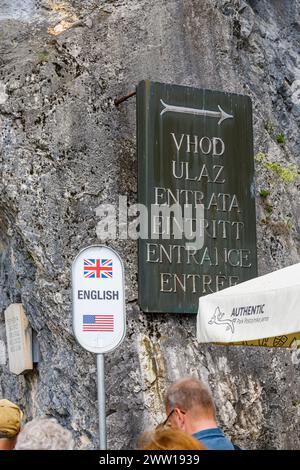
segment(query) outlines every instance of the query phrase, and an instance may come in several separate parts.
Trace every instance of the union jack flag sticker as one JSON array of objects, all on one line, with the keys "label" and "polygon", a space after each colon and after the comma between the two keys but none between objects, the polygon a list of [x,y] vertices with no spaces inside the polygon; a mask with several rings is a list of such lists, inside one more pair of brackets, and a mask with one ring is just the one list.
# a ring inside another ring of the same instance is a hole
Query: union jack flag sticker
[{"label": "union jack flag sticker", "polygon": [[84,259],[84,278],[112,278],[113,276],[113,266],[112,259]]}]

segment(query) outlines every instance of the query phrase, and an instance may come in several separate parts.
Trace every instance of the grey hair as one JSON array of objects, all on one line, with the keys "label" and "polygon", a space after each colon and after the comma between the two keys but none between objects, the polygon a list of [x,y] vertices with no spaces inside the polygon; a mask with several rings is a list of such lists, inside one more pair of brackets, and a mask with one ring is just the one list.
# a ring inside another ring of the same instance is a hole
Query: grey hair
[{"label": "grey hair", "polygon": [[18,436],[15,450],[73,450],[74,446],[74,443],[71,432],[60,425],[55,418],[35,418],[24,426]]},{"label": "grey hair", "polygon": [[196,408],[200,408],[204,411],[215,416],[215,408],[212,396],[208,386],[198,379],[193,377],[185,377],[172,384],[167,391],[165,400],[166,406],[172,409],[175,407],[179,407],[186,411]]}]

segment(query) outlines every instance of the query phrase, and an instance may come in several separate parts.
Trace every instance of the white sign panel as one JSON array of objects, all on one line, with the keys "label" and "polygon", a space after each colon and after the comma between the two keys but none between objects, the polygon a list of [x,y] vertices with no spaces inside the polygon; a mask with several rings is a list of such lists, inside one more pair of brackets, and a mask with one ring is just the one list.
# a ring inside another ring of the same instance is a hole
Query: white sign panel
[{"label": "white sign panel", "polygon": [[124,272],[122,260],[116,252],[108,247],[100,245],[88,247],[80,252],[75,259],[72,266],[73,323],[73,328],[76,339],[84,349],[97,354],[102,354],[113,350],[121,343],[125,336],[126,320],[125,313]]}]

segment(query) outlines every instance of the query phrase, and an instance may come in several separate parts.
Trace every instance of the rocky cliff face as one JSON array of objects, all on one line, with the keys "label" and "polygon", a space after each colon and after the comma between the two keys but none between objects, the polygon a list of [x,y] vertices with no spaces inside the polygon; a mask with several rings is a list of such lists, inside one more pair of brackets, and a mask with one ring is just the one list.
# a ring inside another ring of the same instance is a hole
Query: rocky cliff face
[{"label": "rocky cliff face", "polygon": [[[0,223],[1,283],[0,297],[1,395],[21,403],[27,420],[38,415],[50,414],[72,430],[80,448],[94,448],[97,444],[96,377],[95,358],[76,344],[71,330],[70,265],[79,249],[97,241],[97,208],[102,202],[117,203],[119,194],[126,195],[131,203],[136,200],[137,181],[134,98],[116,109],[113,99],[133,89],[140,79],[147,79],[248,94],[253,101],[256,165],[258,254],[260,275],[297,262],[300,258],[300,195],[299,172],[300,144],[298,139],[300,118],[300,2],[296,0],[109,0],[9,0],[0,3],[0,142],[1,150]],[[247,448],[300,448],[299,362],[291,350],[233,347],[199,346],[195,340],[195,320],[193,316],[142,314],[137,303],[137,249],[134,241],[116,241],[111,244],[124,258],[126,266],[127,336],[121,347],[106,356],[108,445],[113,449],[133,447],[140,432],[158,422],[163,416],[163,397],[166,386],[181,375],[194,374],[209,382],[215,396],[221,426],[237,443]],[[12,302],[22,302],[40,343],[41,361],[34,371],[17,377],[9,373],[6,357],[4,310]]]}]

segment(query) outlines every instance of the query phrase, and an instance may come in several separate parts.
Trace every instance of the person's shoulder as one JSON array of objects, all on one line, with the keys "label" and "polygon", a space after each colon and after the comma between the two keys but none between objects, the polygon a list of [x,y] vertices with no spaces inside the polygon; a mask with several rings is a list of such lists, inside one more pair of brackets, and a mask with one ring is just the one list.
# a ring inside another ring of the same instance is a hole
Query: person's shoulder
[{"label": "person's shoulder", "polygon": [[246,450],[242,448],[236,444],[232,442],[231,442],[234,448],[234,450]]}]

